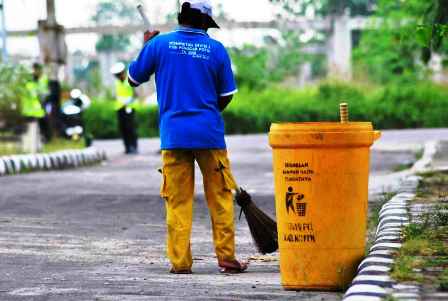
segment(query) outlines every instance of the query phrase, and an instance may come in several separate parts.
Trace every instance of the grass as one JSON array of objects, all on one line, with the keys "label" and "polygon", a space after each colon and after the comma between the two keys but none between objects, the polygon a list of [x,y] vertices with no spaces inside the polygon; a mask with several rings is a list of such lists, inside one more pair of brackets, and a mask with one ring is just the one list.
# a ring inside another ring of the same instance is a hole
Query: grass
[{"label": "grass", "polygon": [[4,156],[16,154],[20,154],[21,152],[21,151],[17,146],[15,143],[0,143],[0,156]]},{"label": "grass", "polygon": [[44,153],[48,153],[55,152],[63,150],[71,149],[81,149],[85,148],[85,144],[83,139],[77,141],[58,138],[59,139],[54,139],[49,143],[44,145],[43,150]]},{"label": "grass", "polygon": [[[405,231],[405,241],[400,250],[392,269],[392,277],[399,281],[415,281],[421,283],[425,283],[425,271],[435,267],[439,267],[448,268],[448,242],[442,240],[448,236],[448,226],[435,226],[427,227],[420,233],[414,230],[408,230],[413,227],[412,223]],[[444,279],[445,275],[440,275],[439,279]]]},{"label": "grass", "polygon": [[416,282],[425,286],[429,286],[442,291],[448,291],[448,205],[443,197],[448,191],[448,173],[433,172],[422,174],[423,178],[414,203],[427,205],[428,209],[419,216],[418,221],[414,221],[403,230],[404,242],[400,250],[396,255],[396,260],[392,268],[391,274],[394,279],[404,282],[409,281]]},{"label": "grass", "polygon": [[448,199],[448,173],[444,172],[427,172],[418,174],[423,178],[421,182],[417,191],[417,200],[427,203],[428,202],[437,202],[441,199]]},{"label": "grass", "polygon": [[[84,140],[75,141],[58,138],[47,144],[44,144],[42,152],[45,153],[49,153],[63,150],[72,149],[81,149],[85,148]],[[24,153],[22,151],[16,143],[0,143],[0,156],[4,156],[22,154]]]},{"label": "grass", "polygon": [[423,282],[423,276],[416,271],[422,268],[422,262],[419,258],[412,256],[401,255],[395,261],[392,273],[393,278],[399,281],[412,281]]},{"label": "grass", "polygon": [[439,278],[439,286],[442,291],[448,291],[448,268],[442,272],[442,273]]},{"label": "grass", "polygon": [[394,166],[393,170],[394,172],[398,172],[406,170],[412,167],[413,166],[413,162],[411,163],[407,163],[401,164]]}]

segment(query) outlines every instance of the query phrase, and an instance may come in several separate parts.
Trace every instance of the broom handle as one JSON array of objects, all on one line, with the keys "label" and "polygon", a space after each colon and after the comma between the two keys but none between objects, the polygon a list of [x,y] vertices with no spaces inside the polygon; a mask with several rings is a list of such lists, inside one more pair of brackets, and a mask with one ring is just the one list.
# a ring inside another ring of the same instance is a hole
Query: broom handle
[{"label": "broom handle", "polygon": [[[235,188],[235,190],[236,194],[240,194],[242,192],[242,188],[238,186]],[[243,208],[241,207],[239,215],[239,220],[241,220],[241,217],[243,212]]]},{"label": "broom handle", "polygon": [[139,13],[143,20],[144,24],[144,26],[147,28],[145,29],[151,32],[152,31],[152,27],[148,17],[147,16],[145,12],[142,4],[139,4],[137,7],[137,9]]}]

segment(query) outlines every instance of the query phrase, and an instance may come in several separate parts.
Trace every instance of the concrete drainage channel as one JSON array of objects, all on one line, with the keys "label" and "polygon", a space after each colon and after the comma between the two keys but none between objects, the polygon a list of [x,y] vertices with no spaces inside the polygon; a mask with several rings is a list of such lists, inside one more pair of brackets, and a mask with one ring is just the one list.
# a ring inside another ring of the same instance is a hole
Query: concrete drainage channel
[{"label": "concrete drainage channel", "polygon": [[81,150],[69,150],[46,154],[20,155],[4,156],[0,158],[0,176],[12,175],[17,174],[38,171],[44,171],[57,170],[80,167],[96,164],[101,162],[107,159],[105,151],[100,151],[94,148],[88,148]]}]

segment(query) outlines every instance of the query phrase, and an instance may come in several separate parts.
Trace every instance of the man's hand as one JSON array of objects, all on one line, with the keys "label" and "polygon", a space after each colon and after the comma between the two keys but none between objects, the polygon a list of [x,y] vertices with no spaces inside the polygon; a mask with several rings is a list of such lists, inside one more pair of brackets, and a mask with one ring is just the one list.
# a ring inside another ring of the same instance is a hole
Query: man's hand
[{"label": "man's hand", "polygon": [[150,40],[159,34],[160,34],[160,31],[156,30],[154,31],[145,31],[144,34],[144,43],[148,42]]}]

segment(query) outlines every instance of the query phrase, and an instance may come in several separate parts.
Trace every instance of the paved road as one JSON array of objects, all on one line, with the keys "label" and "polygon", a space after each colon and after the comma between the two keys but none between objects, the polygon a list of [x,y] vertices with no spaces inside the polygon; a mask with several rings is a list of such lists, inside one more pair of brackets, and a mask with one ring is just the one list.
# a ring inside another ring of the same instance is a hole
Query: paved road
[{"label": "paved road", "polygon": [[[195,213],[192,244],[195,258],[194,276],[174,276],[167,273],[169,265],[164,256],[164,240],[165,234],[163,202],[158,195],[160,157],[157,153],[158,140],[143,140],[141,155],[129,157],[120,155],[121,145],[116,141],[97,142],[97,147],[107,149],[111,159],[108,163],[97,167],[59,172],[38,173],[0,178],[0,300],[185,300],[340,300],[340,293],[300,293],[283,291],[279,284],[278,262],[255,260],[251,263],[250,272],[235,276],[228,276],[217,273],[211,238],[210,223],[199,185]],[[228,145],[235,175],[241,185],[252,191],[258,204],[270,213],[274,212],[271,160],[271,153],[264,135],[236,136],[228,138]],[[406,140],[398,133],[385,133],[382,144],[376,147],[372,156],[372,168],[373,178],[387,175],[399,164],[413,160],[416,147],[433,136],[427,133],[406,133]],[[256,254],[245,222],[241,220],[237,227],[237,245],[241,257],[246,258]]]}]

